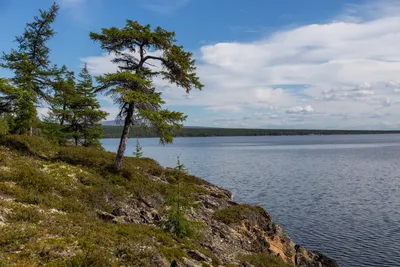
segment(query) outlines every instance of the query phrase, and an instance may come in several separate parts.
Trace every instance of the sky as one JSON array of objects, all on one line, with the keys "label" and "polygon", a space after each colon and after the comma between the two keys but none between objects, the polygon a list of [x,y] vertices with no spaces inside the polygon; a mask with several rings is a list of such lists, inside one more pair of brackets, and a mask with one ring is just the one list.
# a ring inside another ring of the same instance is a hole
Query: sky
[{"label": "sky", "polygon": [[[205,89],[187,94],[182,89],[156,78],[154,84],[166,101],[166,108],[183,112],[189,116],[184,125],[199,126],[253,128],[374,129],[400,129],[400,1],[394,0],[371,1],[359,0],[286,0],[274,1],[254,0],[250,1],[232,0],[57,0],[61,8],[54,26],[57,35],[49,42],[52,62],[60,65],[64,64],[77,73],[86,62],[93,76],[116,71],[117,67],[110,62],[112,56],[101,50],[100,46],[89,39],[89,32],[98,32],[103,28],[114,26],[123,27],[126,19],[136,20],[142,24],[149,24],[176,32],[176,38],[196,59],[197,73]],[[14,38],[23,32],[26,23],[32,21],[39,8],[47,9],[54,1],[40,0],[0,0],[0,22],[1,28],[0,51],[9,52],[15,45]],[[98,95],[103,110],[109,113],[108,120],[114,119],[118,109],[107,96]],[[10,72],[0,68],[0,76],[11,76]],[[44,106],[39,110],[42,115],[47,111]]]}]

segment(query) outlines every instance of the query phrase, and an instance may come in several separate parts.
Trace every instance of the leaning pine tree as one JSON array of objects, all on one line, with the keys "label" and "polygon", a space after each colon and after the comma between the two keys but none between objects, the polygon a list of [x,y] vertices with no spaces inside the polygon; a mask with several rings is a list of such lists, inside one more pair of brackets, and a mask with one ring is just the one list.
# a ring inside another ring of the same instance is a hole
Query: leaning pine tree
[{"label": "leaning pine tree", "polygon": [[90,33],[91,40],[100,42],[102,48],[116,56],[111,62],[119,64],[119,70],[115,73],[108,73],[103,76],[97,77],[97,81],[100,85],[99,91],[105,91],[121,107],[117,118],[125,121],[115,163],[116,170],[121,170],[123,158],[131,126],[135,123],[143,127],[156,131],[160,138],[162,144],[172,142],[174,131],[182,127],[182,123],[186,118],[183,113],[171,111],[161,108],[164,103],[161,97],[161,93],[155,91],[153,84],[154,78],[158,77],[185,89],[188,94],[193,89],[202,89],[202,85],[195,73],[195,63],[190,52],[185,52],[182,46],[176,46],[175,33],[167,31],[159,27],[152,29],[150,25],[142,25],[135,21],[127,20],[125,28],[120,29],[115,27],[103,28],[101,33]]},{"label": "leaning pine tree", "polygon": [[13,116],[15,117],[14,122],[14,128],[12,132],[24,134],[28,132],[32,135],[32,127],[36,120],[37,113],[35,105],[40,104],[40,100],[48,101],[50,97],[47,91],[51,83],[50,80],[52,74],[50,66],[49,54],[50,50],[47,46],[47,42],[52,38],[55,33],[51,26],[55,19],[59,9],[58,5],[54,3],[48,11],[44,11],[40,10],[40,17],[35,16],[33,23],[28,23],[22,36],[15,38],[19,48],[11,50],[9,54],[3,54],[2,58],[3,62],[1,66],[14,72],[14,76],[11,83],[21,92],[11,92],[11,96],[19,95],[17,100],[14,98]]}]

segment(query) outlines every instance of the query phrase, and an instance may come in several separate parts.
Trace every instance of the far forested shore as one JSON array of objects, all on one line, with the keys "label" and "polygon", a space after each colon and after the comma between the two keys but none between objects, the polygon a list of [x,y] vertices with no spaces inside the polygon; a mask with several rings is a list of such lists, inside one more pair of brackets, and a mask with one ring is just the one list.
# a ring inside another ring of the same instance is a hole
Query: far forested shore
[{"label": "far forested shore", "polygon": [[[274,136],[297,135],[343,135],[376,134],[399,134],[400,130],[327,130],[305,129],[258,129],[236,128],[223,128],[201,127],[184,127],[179,131],[175,132],[175,137],[201,137],[224,136]],[[112,125],[103,125],[103,138],[120,138],[122,130],[122,126]],[[132,127],[130,134],[130,138],[141,137],[157,137],[157,134],[153,132],[148,132],[138,127]]]}]

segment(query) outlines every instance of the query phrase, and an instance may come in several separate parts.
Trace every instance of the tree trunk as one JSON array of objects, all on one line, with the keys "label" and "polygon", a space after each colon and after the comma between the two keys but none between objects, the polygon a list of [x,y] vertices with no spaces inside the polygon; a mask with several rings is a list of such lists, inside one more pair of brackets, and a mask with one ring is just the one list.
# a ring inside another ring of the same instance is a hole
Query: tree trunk
[{"label": "tree trunk", "polygon": [[128,140],[129,136],[130,127],[132,123],[133,119],[134,107],[131,103],[128,108],[126,118],[125,118],[123,130],[116,158],[115,167],[119,172],[122,168],[122,162],[126,148],[126,144]]},{"label": "tree trunk", "polygon": [[33,128],[34,127],[30,126],[28,134],[29,136],[33,136]]},{"label": "tree trunk", "polygon": [[63,107],[63,112],[60,122],[60,126],[63,126],[64,125],[65,115],[66,106],[64,102]]}]

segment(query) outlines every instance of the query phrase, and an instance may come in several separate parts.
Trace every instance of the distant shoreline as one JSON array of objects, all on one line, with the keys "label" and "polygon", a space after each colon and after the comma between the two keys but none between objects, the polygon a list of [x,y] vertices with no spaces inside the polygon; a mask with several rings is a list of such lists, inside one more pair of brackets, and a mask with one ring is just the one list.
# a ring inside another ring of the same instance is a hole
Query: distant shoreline
[{"label": "distant shoreline", "polygon": [[[304,129],[256,129],[234,128],[222,128],[192,127],[184,127],[183,129],[175,134],[175,137],[226,137],[255,136],[299,136],[322,135],[354,135],[377,134],[400,134],[400,130],[391,131],[385,130],[326,130]],[[103,125],[103,139],[120,138],[122,130],[122,126],[117,126]],[[132,128],[129,136],[130,138],[143,137],[157,137],[156,134],[149,133],[137,127]]]}]

